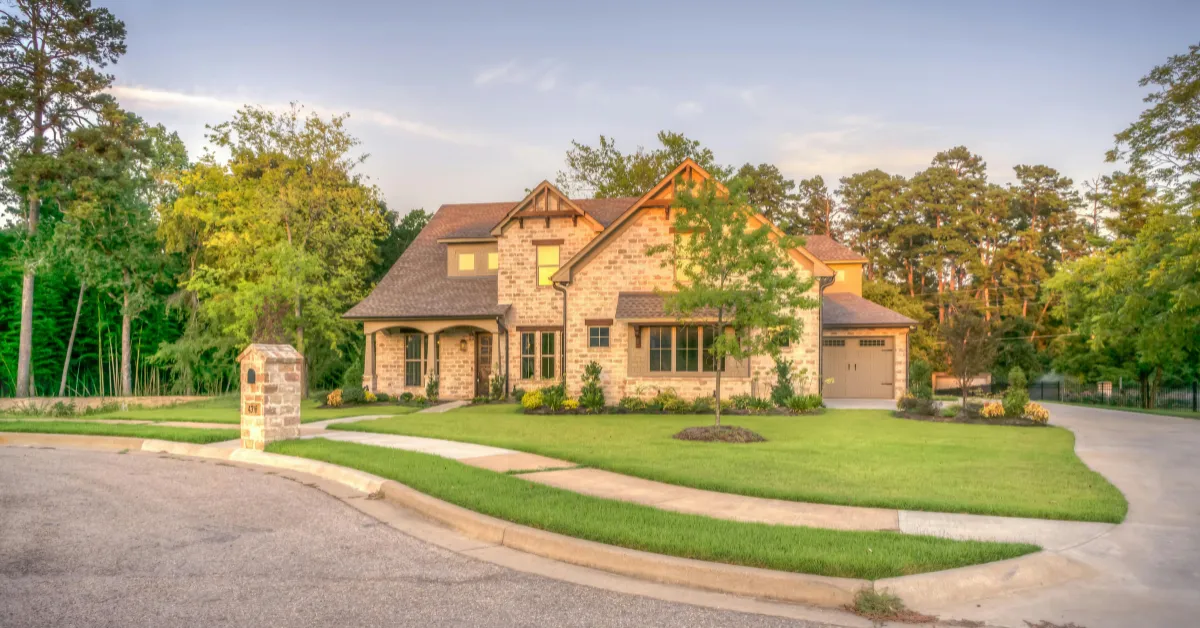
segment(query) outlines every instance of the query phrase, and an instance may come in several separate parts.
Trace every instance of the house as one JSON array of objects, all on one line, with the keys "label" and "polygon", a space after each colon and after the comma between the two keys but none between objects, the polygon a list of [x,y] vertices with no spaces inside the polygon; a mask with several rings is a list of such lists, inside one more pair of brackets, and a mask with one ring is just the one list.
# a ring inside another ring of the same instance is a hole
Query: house
[{"label": "house", "polygon": [[[548,181],[538,185],[520,202],[443,205],[372,293],[344,316],[362,322],[366,339],[364,385],[377,392],[422,394],[427,377],[437,373],[442,398],[465,399],[487,394],[492,377],[502,377],[508,388],[532,389],[565,380],[571,395],[578,395],[584,365],[594,360],[603,367],[601,382],[609,402],[670,387],[686,398],[713,394],[715,364],[703,354],[715,331],[700,317],[682,326],[664,308],[662,292],[672,290],[674,270],[644,252],[652,245],[673,242],[671,211],[676,178],[695,183],[711,176],[688,159],[641,198],[569,199]],[[809,236],[806,245],[788,252],[800,272],[817,277],[811,290],[824,306],[804,313],[803,337],[782,352],[808,374],[799,388],[831,397],[898,397],[904,393],[907,376],[907,334],[914,321],[860,297],[864,259],[826,236]],[[766,356],[724,363],[722,395],[746,393],[765,397],[774,381],[772,358]],[[761,215],[751,223],[769,224]]]}]

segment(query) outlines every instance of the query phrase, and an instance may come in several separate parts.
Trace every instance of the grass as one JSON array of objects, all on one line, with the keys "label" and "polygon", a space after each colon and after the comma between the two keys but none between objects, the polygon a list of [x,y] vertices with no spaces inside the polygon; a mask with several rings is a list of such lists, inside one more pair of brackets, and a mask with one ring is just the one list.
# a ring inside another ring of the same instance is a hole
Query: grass
[{"label": "grass", "polygon": [[239,439],[239,429],[199,429],[137,424],[128,425],[71,421],[14,421],[0,420],[0,432],[39,433],[131,437],[204,444]]},{"label": "grass", "polygon": [[[240,423],[239,408],[240,401],[238,396],[223,396],[211,399],[157,408],[136,408],[93,414],[81,418],[92,419],[162,421],[179,421],[236,424]],[[418,408],[407,406],[393,405],[345,407],[321,409],[317,400],[308,399],[301,402],[301,422],[306,423],[329,419],[366,415],[397,415],[415,412]]]},{"label": "grass", "polygon": [[338,429],[432,437],[517,449],[638,477],[715,491],[806,502],[944,512],[1108,522],[1121,522],[1128,507],[1123,495],[1100,475],[1087,468],[1074,453],[1074,435],[1065,429],[931,423],[892,418],[887,410],[831,410],[819,416],[727,416],[726,422],[746,427],[764,436],[769,442],[748,444],[699,443],[674,440],[671,436],[683,428],[712,422],[712,416],[662,415],[595,415],[544,416],[520,414],[509,405],[466,408],[440,414],[418,414],[330,426]]},{"label": "grass", "polygon": [[267,446],[270,452],[314,459],[351,467],[400,482],[417,490],[474,511],[516,523],[579,538],[639,550],[710,561],[820,575],[875,579],[939,570],[1012,558],[1039,550],[1035,545],[953,540],[888,532],[859,532],[738,522],[659,510],[651,507],[592,497],[469,466],[432,455],[374,446],[317,439],[275,442]]},{"label": "grass", "polygon": [[1200,412],[1196,412],[1184,409],[1148,409],[1132,407],[1113,406],[1102,404],[1094,404],[1078,402],[1070,402],[1054,401],[1051,403],[1058,403],[1075,406],[1108,410],[1124,411],[1163,416],[1168,416],[1193,419],[1200,419]]}]

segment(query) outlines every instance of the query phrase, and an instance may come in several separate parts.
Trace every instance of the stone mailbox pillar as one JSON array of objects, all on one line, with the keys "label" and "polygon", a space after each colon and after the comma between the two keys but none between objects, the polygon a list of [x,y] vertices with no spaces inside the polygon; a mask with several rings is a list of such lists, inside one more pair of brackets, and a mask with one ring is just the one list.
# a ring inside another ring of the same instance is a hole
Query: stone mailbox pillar
[{"label": "stone mailbox pillar", "polygon": [[240,364],[241,428],[241,446],[248,449],[263,450],[272,441],[298,438],[300,433],[301,375],[303,356],[289,344],[251,344],[237,357]]}]

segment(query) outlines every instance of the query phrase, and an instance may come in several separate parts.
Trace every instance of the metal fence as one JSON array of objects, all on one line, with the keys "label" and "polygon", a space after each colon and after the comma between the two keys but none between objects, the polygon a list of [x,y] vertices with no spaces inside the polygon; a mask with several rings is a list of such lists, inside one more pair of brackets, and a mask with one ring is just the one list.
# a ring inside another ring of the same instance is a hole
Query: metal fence
[{"label": "metal fence", "polygon": [[[1141,389],[1137,387],[1124,388],[1110,387],[1103,389],[1098,385],[1059,381],[1042,381],[1029,384],[1028,389],[1031,401],[1055,401],[1094,404],[1115,407],[1144,408]],[[1194,383],[1189,387],[1159,388],[1155,395],[1153,409],[1178,409],[1200,411],[1200,383]],[[968,388],[968,396],[998,396],[1004,393],[1006,385],[994,383]],[[936,391],[937,395],[961,396],[961,388],[944,388]]]}]

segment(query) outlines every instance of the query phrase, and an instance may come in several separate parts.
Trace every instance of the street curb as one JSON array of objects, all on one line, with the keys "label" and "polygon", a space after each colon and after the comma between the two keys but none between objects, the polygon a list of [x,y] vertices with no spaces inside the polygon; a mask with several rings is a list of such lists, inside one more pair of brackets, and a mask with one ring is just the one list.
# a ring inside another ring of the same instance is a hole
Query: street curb
[{"label": "street curb", "polygon": [[936,572],[873,581],[802,574],[675,557],[597,543],[508,522],[451,504],[397,482],[352,469],[319,461],[252,450],[233,449],[149,439],[26,433],[0,433],[0,445],[55,446],[112,451],[125,449],[242,462],[310,474],[367,493],[379,493],[389,501],[445,525],[469,537],[549,559],[661,583],[685,586],[737,595],[837,608],[850,604],[859,589],[887,589],[900,596],[911,609],[953,601],[960,602],[979,600],[1034,588],[1043,588],[1094,575],[1096,571],[1064,556],[1044,551],[1014,559]]}]

